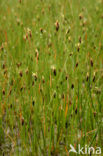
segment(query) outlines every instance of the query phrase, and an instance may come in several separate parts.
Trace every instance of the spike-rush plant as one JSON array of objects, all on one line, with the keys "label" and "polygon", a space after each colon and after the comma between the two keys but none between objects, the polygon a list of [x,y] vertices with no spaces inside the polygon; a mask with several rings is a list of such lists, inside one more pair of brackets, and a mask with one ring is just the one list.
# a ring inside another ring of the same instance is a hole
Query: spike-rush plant
[{"label": "spike-rush plant", "polygon": [[103,151],[103,0],[50,0],[0,0],[0,156],[4,155],[17,156],[47,156],[84,155],[102,155]]}]

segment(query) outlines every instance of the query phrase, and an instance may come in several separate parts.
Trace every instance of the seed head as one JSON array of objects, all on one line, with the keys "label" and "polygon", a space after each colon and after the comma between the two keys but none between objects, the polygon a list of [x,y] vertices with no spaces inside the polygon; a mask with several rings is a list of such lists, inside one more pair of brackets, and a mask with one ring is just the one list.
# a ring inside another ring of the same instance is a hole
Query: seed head
[{"label": "seed head", "polygon": [[3,64],[2,68],[5,69],[5,64]]},{"label": "seed head", "polygon": [[3,43],[0,48],[0,51],[3,51],[4,48]]},{"label": "seed head", "polygon": [[19,72],[20,77],[24,76],[23,75],[22,71]]},{"label": "seed head", "polygon": [[76,115],[77,113],[77,108],[76,106],[75,113]]},{"label": "seed head", "polygon": [[93,59],[92,58],[90,59],[91,67],[93,67]]},{"label": "seed head", "polygon": [[21,21],[18,17],[17,19],[17,24],[20,25],[21,23]]},{"label": "seed head", "polygon": [[87,73],[86,77],[86,81],[88,81],[89,77],[89,73]]},{"label": "seed head", "polygon": [[68,75],[66,75],[65,79],[68,80]]},{"label": "seed head", "polygon": [[71,42],[71,36],[69,36],[68,39],[69,42]]},{"label": "seed head", "polygon": [[2,90],[3,95],[5,95],[5,89]]},{"label": "seed head", "polygon": [[94,115],[95,118],[97,114],[96,112],[93,113]]},{"label": "seed head", "polygon": [[22,127],[24,124],[24,118],[22,116],[21,121]]},{"label": "seed head", "polygon": [[55,66],[51,66],[52,71],[55,77],[57,74]]},{"label": "seed head", "polygon": [[32,86],[34,86],[34,80],[32,83]]},{"label": "seed head", "polygon": [[69,33],[71,29],[70,27],[69,27],[66,32],[66,35],[69,34]]},{"label": "seed head", "polygon": [[33,99],[32,103],[33,107],[35,105],[35,101]]},{"label": "seed head", "polygon": [[67,130],[68,126],[68,122],[65,123],[65,127]]},{"label": "seed head", "polygon": [[32,73],[32,75],[35,81],[37,81],[37,73]]},{"label": "seed head", "polygon": [[25,72],[26,74],[26,76],[29,72],[28,67]]},{"label": "seed head", "polygon": [[43,15],[45,11],[44,12],[44,7],[41,12],[42,12]]},{"label": "seed head", "polygon": [[37,48],[35,50],[35,57],[39,56],[39,52]]},{"label": "seed head", "polygon": [[97,94],[101,94],[101,89],[97,87],[95,87],[95,93]]},{"label": "seed head", "polygon": [[23,2],[21,1],[23,0],[19,0],[19,3]]},{"label": "seed head", "polygon": [[95,82],[95,73],[94,71],[93,78],[93,82]]},{"label": "seed head", "polygon": [[40,28],[40,32],[43,33],[43,28]]},{"label": "seed head", "polygon": [[68,55],[71,56],[73,55],[73,52],[72,52]]},{"label": "seed head", "polygon": [[53,95],[54,98],[56,98],[56,90]]},{"label": "seed head", "polygon": [[77,46],[77,50],[79,53],[80,47],[80,43],[78,43]]},{"label": "seed head", "polygon": [[74,84],[73,85],[72,83],[71,88],[74,89]]},{"label": "seed head", "polygon": [[56,77],[56,70],[55,68],[53,72],[54,74]]},{"label": "seed head", "polygon": [[80,20],[83,19],[83,14],[81,13],[80,12],[79,17]]},{"label": "seed head", "polygon": [[76,64],[76,69],[78,66],[78,61]]},{"label": "seed head", "polygon": [[58,19],[55,24],[56,30],[57,32],[59,29],[59,24]]},{"label": "seed head", "polygon": [[23,64],[21,62],[16,64],[18,68]]},{"label": "seed head", "polygon": [[61,96],[61,97],[63,100],[65,96],[64,94],[64,92]]},{"label": "seed head", "polygon": [[12,104],[10,104],[10,108],[12,109]]},{"label": "seed head", "polygon": [[37,20],[40,21],[40,18],[38,14],[37,16]]},{"label": "seed head", "polygon": [[70,107],[72,105],[72,101],[70,99],[69,104]]}]

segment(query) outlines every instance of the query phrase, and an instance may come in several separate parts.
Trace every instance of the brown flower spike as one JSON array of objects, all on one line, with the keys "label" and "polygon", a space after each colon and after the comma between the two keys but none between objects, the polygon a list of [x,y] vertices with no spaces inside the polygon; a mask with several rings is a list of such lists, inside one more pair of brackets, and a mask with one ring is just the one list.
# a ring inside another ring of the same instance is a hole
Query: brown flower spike
[{"label": "brown flower spike", "polygon": [[59,29],[59,22],[57,20],[55,24],[56,28],[56,31],[60,30]]}]

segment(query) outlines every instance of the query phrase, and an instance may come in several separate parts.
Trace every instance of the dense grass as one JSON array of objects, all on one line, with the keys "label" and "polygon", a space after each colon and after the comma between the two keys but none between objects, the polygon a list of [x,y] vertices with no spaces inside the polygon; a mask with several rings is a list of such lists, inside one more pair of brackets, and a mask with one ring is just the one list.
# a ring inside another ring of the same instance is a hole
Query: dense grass
[{"label": "dense grass", "polygon": [[68,155],[72,156],[72,153],[68,153],[70,144],[74,145],[76,149],[78,144],[85,147],[85,144],[103,148],[103,1],[101,0],[46,0],[21,0],[21,4],[19,0],[0,0],[0,155],[11,155],[9,156],[17,155],[24,156],[28,155],[31,156],[52,155],[56,156],[63,155],[63,156]]}]

